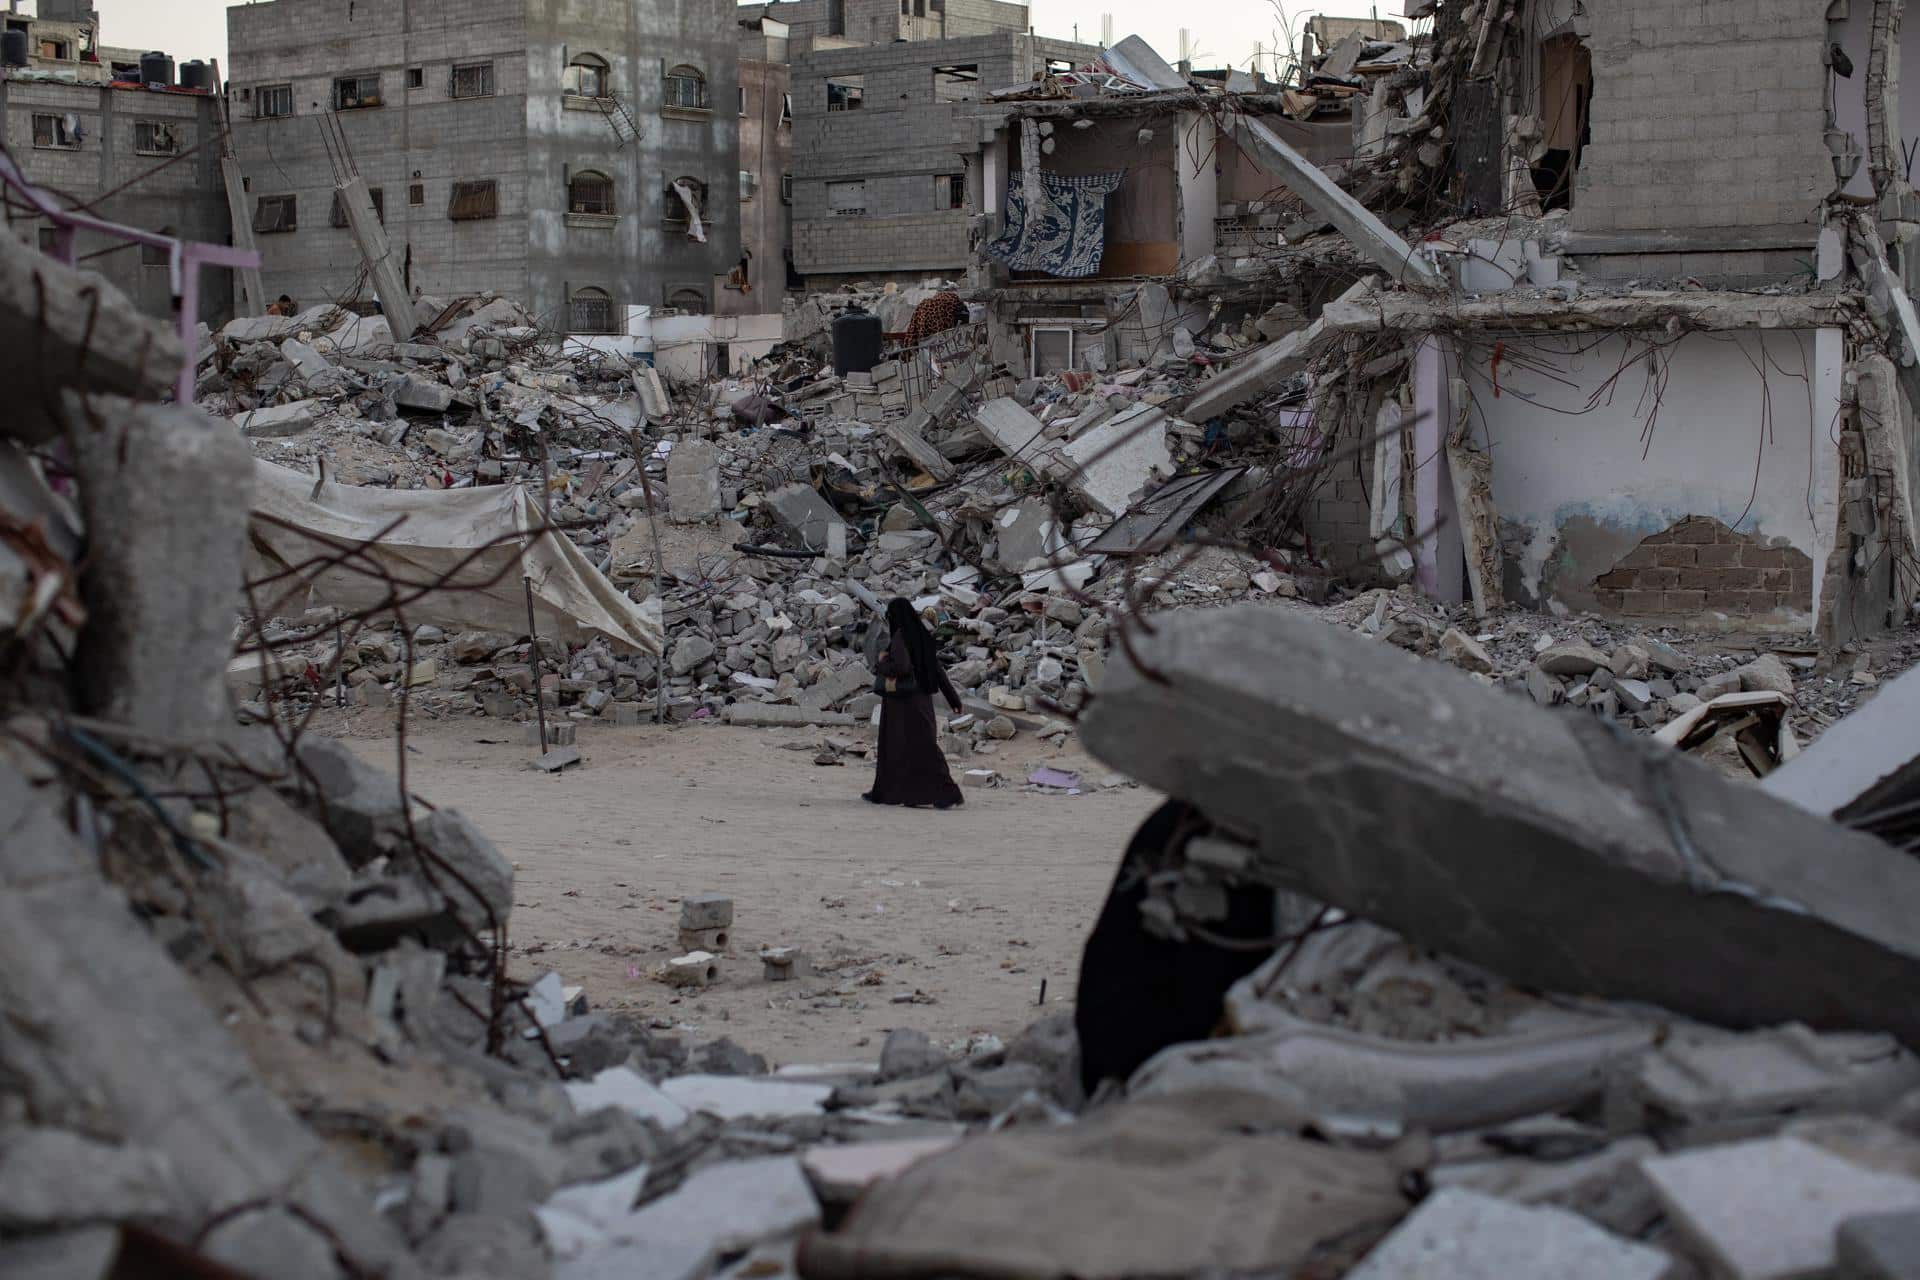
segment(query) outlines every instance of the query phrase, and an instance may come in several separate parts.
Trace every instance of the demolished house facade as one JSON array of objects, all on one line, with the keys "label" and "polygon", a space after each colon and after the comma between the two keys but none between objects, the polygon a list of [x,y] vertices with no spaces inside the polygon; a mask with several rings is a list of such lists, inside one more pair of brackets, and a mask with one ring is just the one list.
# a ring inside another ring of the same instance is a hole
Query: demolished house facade
[{"label": "demolished house facade", "polygon": [[[1712,5],[1683,23],[1658,2],[1587,6],[1545,1],[1503,11],[1455,3],[1422,7],[1432,28],[1410,46],[1351,34],[1340,72],[1272,97],[1202,91],[1121,46],[1085,75],[1011,104],[1012,124],[981,151],[987,201],[972,294],[992,310],[996,358],[1029,370],[1114,367],[1275,298],[1318,320],[1309,341],[1245,358],[1185,408],[1197,425],[1293,378],[1293,415],[1311,415],[1319,449],[1344,455],[1332,506],[1308,513],[1308,532],[1340,562],[1414,580],[1433,596],[1713,626],[1819,630],[1840,639],[1902,620],[1911,599],[1913,428],[1906,277],[1892,36],[1863,3],[1819,13]],[[1080,246],[1022,244],[1017,210],[1040,195]],[[1335,296],[1371,270],[1366,296]],[[1330,85],[1346,118],[1325,118]]]}]

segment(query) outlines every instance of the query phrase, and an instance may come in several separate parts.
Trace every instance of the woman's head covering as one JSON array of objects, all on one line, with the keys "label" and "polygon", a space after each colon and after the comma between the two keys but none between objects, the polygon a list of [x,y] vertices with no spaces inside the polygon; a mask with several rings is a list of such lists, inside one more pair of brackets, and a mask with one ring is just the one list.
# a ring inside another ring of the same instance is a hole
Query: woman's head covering
[{"label": "woman's head covering", "polygon": [[913,669],[915,681],[922,692],[932,694],[938,682],[937,656],[934,641],[910,602],[906,598],[896,597],[887,603],[886,614],[890,634],[901,638]]}]

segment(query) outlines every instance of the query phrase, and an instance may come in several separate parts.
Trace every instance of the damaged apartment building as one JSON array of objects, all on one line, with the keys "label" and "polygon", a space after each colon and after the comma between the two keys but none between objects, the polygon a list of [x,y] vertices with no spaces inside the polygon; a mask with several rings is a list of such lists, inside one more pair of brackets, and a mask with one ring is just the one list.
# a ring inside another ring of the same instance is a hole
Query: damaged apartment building
[{"label": "damaged apartment building", "polygon": [[445,296],[492,290],[525,302],[543,329],[584,335],[626,335],[637,309],[707,315],[717,311],[741,256],[739,34],[730,3],[684,0],[669,4],[581,5],[558,0],[481,0],[455,7],[412,0],[273,0],[228,9],[235,133],[269,297],[285,293],[303,304],[355,297],[362,260],[334,187],[355,173],[365,179],[410,292]]},{"label": "damaged apartment building", "polygon": [[[1912,302],[1916,208],[1902,139],[1920,129],[1920,107],[1900,105],[1901,5],[1891,0],[1759,5],[1726,0],[1410,0],[1411,40],[1373,43],[1354,32],[1280,95],[1222,92],[1123,42],[1093,66],[990,103],[1011,118],[979,148],[982,206],[970,296],[990,309],[995,358],[1016,368],[1114,368],[1142,358],[1186,366],[1183,336],[1245,332],[1246,348],[1192,370],[1196,391],[1171,408],[1200,428],[1308,423],[1311,439],[1286,460],[1332,473],[1302,530],[1314,549],[1353,576],[1411,582],[1435,597],[1724,630],[1814,631],[1831,644],[1905,621],[1917,588],[1913,501],[1920,330]],[[1336,122],[1305,99],[1332,93],[1349,103]],[[1022,209],[1045,203],[1037,240]]]},{"label": "damaged apartment building", "polygon": [[[6,55],[0,77],[0,135],[21,176],[108,221],[186,240],[225,243],[230,225],[215,142],[221,131],[214,67],[197,59],[177,66],[172,57],[102,44],[100,21],[88,2],[40,0],[36,16],[14,10],[3,15]],[[182,287],[164,249],[117,242],[81,231],[73,252],[151,315],[170,315]],[[217,327],[233,313],[226,273],[210,273],[199,296],[199,318]],[[58,230],[24,207],[8,207],[8,232],[51,252]]]}]

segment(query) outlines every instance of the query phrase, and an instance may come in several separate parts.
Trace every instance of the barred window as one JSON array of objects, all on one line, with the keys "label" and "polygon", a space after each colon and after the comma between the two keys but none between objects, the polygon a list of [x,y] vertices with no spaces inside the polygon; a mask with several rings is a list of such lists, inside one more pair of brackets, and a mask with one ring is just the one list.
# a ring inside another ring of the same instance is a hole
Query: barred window
[{"label": "barred window", "polygon": [[579,334],[615,334],[613,301],[609,293],[599,288],[586,287],[573,291],[570,302],[570,331]]},{"label": "barred window", "polygon": [[705,314],[707,307],[705,295],[700,290],[690,287],[681,287],[670,290],[667,295],[666,304],[669,309],[691,314]]},{"label": "barred window", "polygon": [[708,106],[708,86],[704,74],[694,67],[683,65],[671,68],[665,77],[663,103],[664,107],[691,110],[705,110]]},{"label": "barred window", "polygon": [[615,213],[614,184],[607,175],[594,171],[583,171],[572,176],[568,185],[568,212],[580,214],[611,215]]},{"label": "barred window", "polygon": [[292,233],[297,229],[297,195],[287,194],[262,196],[257,198],[253,229],[256,234]]},{"label": "barred window", "polygon": [[498,217],[497,181],[485,180],[452,183],[448,217],[453,220],[478,220]]},{"label": "barred window", "polygon": [[456,99],[494,96],[494,66],[492,62],[454,66],[452,73],[451,96]]},{"label": "barred window", "polygon": [[664,195],[663,226],[671,230],[689,230],[691,225],[690,213],[685,202],[676,187],[683,186],[691,197],[694,207],[704,222],[707,217],[707,192],[705,184],[693,177],[681,177],[666,184]]}]

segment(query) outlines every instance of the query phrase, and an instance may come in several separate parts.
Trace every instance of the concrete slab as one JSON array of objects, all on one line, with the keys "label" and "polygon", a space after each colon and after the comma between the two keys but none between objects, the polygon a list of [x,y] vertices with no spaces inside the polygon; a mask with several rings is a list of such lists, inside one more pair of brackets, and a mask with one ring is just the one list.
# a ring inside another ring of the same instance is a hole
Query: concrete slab
[{"label": "concrete slab", "polygon": [[1765,792],[1823,816],[1832,815],[1864,800],[1869,806],[1896,793],[1909,796],[1920,782],[1920,669],[1909,671],[1880,688],[1870,701],[1826,730],[1820,737],[1757,784]]},{"label": "concrete slab", "polygon": [[821,1199],[831,1203],[850,1203],[870,1185],[896,1176],[920,1161],[952,1149],[961,1139],[956,1136],[813,1147],[803,1155],[803,1166]]},{"label": "concrete slab", "polygon": [[1349,1275],[1349,1280],[1509,1280],[1525,1276],[1552,1277],[1556,1280],[1658,1280],[1678,1274],[1676,1261],[1665,1252],[1617,1237],[1565,1210],[1518,1205],[1474,1192],[1452,1189],[1434,1193]]},{"label": "concrete slab", "polygon": [[583,1113],[607,1106],[619,1106],[643,1119],[650,1120],[667,1129],[678,1127],[690,1117],[690,1111],[630,1068],[615,1067],[601,1072],[590,1080],[568,1082],[564,1087],[576,1110]]},{"label": "concrete slab", "polygon": [[767,493],[766,499],[780,523],[795,534],[806,548],[823,552],[828,546],[830,527],[846,523],[837,511],[810,485],[797,482]]},{"label": "concrete slab", "polygon": [[812,710],[805,707],[739,702],[726,706],[723,718],[727,724],[749,727],[849,726],[858,723],[853,715],[822,710]]},{"label": "concrete slab", "polygon": [[712,519],[720,514],[722,504],[720,477],[716,450],[710,441],[681,439],[668,456],[667,477],[669,514],[674,523],[694,523]]},{"label": "concrete slab", "polygon": [[1251,875],[1345,909],[1524,984],[1648,1001],[1730,1027],[1799,1022],[1821,1029],[1886,1031],[1920,1045],[1920,1009],[1909,997],[1920,977],[1920,865],[1874,837],[1840,828],[1651,742],[1619,737],[1587,718],[1549,712],[1447,667],[1277,609],[1243,607],[1169,613],[1134,642],[1139,664],[1116,655],[1080,728],[1086,748],[1108,765],[1193,804],[1257,842]]},{"label": "concrete slab", "polygon": [[1066,483],[1099,511],[1114,519],[1124,515],[1146,488],[1172,475],[1173,465],[1167,446],[1167,433],[1173,419],[1157,407],[1142,405],[1115,416],[1065,445],[1059,452],[1071,467]]},{"label": "concrete slab", "polygon": [[301,400],[285,404],[257,409],[238,415],[233,419],[244,435],[253,438],[277,438],[299,435],[313,428],[326,408],[320,401]]},{"label": "concrete slab", "polygon": [[1653,1186],[1678,1234],[1717,1272],[1737,1280],[1784,1280],[1829,1274],[1837,1264],[1836,1233],[1844,1221],[1865,1215],[1920,1210],[1920,1180],[1865,1169],[1796,1138],[1773,1138],[1709,1148],[1647,1160],[1640,1167]]},{"label": "concrete slab", "polygon": [[664,1096],[691,1111],[713,1115],[724,1120],[758,1117],[790,1117],[819,1115],[834,1090],[829,1086],[773,1078],[692,1074],[671,1078],[660,1087]]}]

